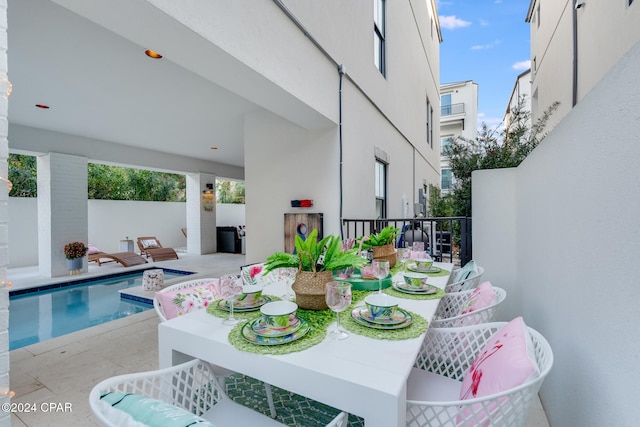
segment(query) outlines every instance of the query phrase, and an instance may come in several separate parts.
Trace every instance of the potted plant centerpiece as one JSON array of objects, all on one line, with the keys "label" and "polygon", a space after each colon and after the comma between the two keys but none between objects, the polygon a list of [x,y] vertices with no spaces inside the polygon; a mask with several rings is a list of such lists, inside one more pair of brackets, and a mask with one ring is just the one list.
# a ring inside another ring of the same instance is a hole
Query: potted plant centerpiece
[{"label": "potted plant centerpiece", "polygon": [[363,249],[373,249],[373,258],[376,259],[388,260],[391,268],[395,265],[396,259],[395,242],[400,233],[400,229],[393,226],[388,226],[383,228],[380,232],[359,238],[359,244]]},{"label": "potted plant centerpiece", "polygon": [[84,243],[80,242],[73,242],[65,245],[64,250],[65,256],[67,260],[67,267],[70,271],[70,275],[79,275],[83,265],[83,259],[87,252],[88,248]]},{"label": "potted plant centerpiece", "polygon": [[318,230],[312,230],[305,240],[296,235],[295,240],[296,254],[277,252],[268,257],[264,265],[265,273],[281,268],[299,268],[292,288],[296,295],[296,302],[300,308],[315,310],[322,310],[327,308],[325,297],[325,284],[334,280],[332,271],[353,267],[359,268],[366,264],[366,260],[359,256],[356,249],[342,250],[342,241],[338,236],[330,235],[318,241]]}]

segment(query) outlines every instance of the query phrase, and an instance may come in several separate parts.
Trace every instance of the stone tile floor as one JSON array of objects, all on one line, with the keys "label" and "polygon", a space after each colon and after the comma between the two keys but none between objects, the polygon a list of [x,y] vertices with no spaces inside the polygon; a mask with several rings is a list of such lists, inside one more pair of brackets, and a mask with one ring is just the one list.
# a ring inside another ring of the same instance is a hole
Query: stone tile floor
[{"label": "stone tile floor", "polygon": [[[88,402],[88,393],[95,384],[105,378],[121,374],[156,369],[158,365],[157,332],[158,318],[153,309],[145,312],[15,350],[10,352],[10,388],[15,394],[11,402],[35,405],[38,411],[12,414],[11,423],[12,427],[49,427],[94,426],[99,425],[91,413]],[[225,272],[235,271],[246,262],[243,255],[218,254],[199,257],[180,254],[182,259],[155,263],[158,267],[163,267],[196,271],[216,277]],[[8,278],[17,287],[33,286],[42,283],[48,283],[52,280],[40,277],[34,269],[18,269],[8,271]],[[549,427],[548,421],[540,402],[536,399],[525,427]],[[116,265],[105,265],[101,267],[91,266],[88,275],[122,271],[123,267]],[[43,412],[41,403],[56,404],[52,411]],[[70,410],[64,411],[65,403]]]}]

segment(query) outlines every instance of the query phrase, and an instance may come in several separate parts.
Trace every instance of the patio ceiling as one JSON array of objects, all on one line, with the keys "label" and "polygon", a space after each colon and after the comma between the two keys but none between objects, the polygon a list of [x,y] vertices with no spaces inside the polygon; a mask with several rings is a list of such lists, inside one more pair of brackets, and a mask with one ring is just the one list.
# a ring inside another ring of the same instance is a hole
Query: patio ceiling
[{"label": "patio ceiling", "polygon": [[[49,0],[8,0],[8,77],[14,87],[9,100],[9,123],[76,135],[242,167],[244,163],[243,132],[243,115],[263,108],[165,57],[158,60],[145,56],[144,51],[149,48],[164,53],[160,47],[139,45]],[[193,46],[193,34],[166,28],[176,46]],[[152,15],[148,21],[138,22],[138,27],[153,33]],[[123,2],[104,2],[117,13]],[[35,104],[47,104],[51,109],[38,109]],[[123,27],[131,21],[121,15]],[[156,22],[155,27],[167,26],[165,22]],[[139,7],[148,7],[138,0]]]}]

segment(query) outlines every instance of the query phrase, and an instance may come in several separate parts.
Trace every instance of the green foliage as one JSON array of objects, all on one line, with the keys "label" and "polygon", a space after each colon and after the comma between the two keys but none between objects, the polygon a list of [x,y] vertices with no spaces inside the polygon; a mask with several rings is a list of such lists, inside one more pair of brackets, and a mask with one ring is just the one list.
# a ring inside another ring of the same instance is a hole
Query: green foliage
[{"label": "green foliage", "polygon": [[358,238],[358,244],[362,243],[362,247],[365,249],[370,249],[374,247],[381,246],[388,244],[393,244],[396,240],[400,233],[400,229],[396,227],[392,226],[387,226],[378,233],[371,234],[368,236],[362,236]]},{"label": "green foliage", "polygon": [[318,242],[318,230],[314,228],[304,240],[296,234],[295,240],[296,254],[290,254],[282,252],[277,252],[268,257],[264,266],[267,273],[279,268],[297,268],[301,265],[302,271],[313,271],[314,265],[317,272],[326,270],[333,271],[350,267],[360,268],[366,264],[366,260],[358,255],[356,249],[352,249],[344,251],[341,250],[341,241],[340,236],[330,235],[322,239]]},{"label": "green foliage", "polygon": [[14,184],[9,196],[13,197],[37,197],[37,160],[35,156],[15,154],[9,154],[8,162],[9,174],[9,180]]},{"label": "green foliage", "polygon": [[216,180],[216,202],[218,203],[245,204],[245,186],[244,182],[227,180]]},{"label": "green foliage", "polygon": [[454,216],[470,216],[471,182],[471,175],[474,170],[517,167],[540,142],[546,135],[543,131],[549,118],[558,106],[558,102],[553,103],[534,124],[530,126],[531,114],[524,108],[525,96],[519,99],[518,105],[511,110],[510,120],[502,130],[489,128],[486,123],[482,123],[481,128],[475,140],[471,140],[461,137],[455,138],[449,146],[445,147],[443,154],[448,157],[451,170],[455,179],[452,193],[451,204]]},{"label": "green foliage", "polygon": [[146,170],[89,163],[88,168],[88,198],[93,199],[122,200],[149,201],[186,201],[185,192],[186,184],[184,175],[150,171]]}]

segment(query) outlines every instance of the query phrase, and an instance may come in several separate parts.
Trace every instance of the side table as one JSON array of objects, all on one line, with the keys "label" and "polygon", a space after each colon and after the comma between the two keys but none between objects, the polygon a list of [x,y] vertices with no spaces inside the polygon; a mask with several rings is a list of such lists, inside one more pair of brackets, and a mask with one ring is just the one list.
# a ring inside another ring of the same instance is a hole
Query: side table
[{"label": "side table", "polygon": [[133,240],[120,240],[120,252],[134,252],[134,249]]}]

